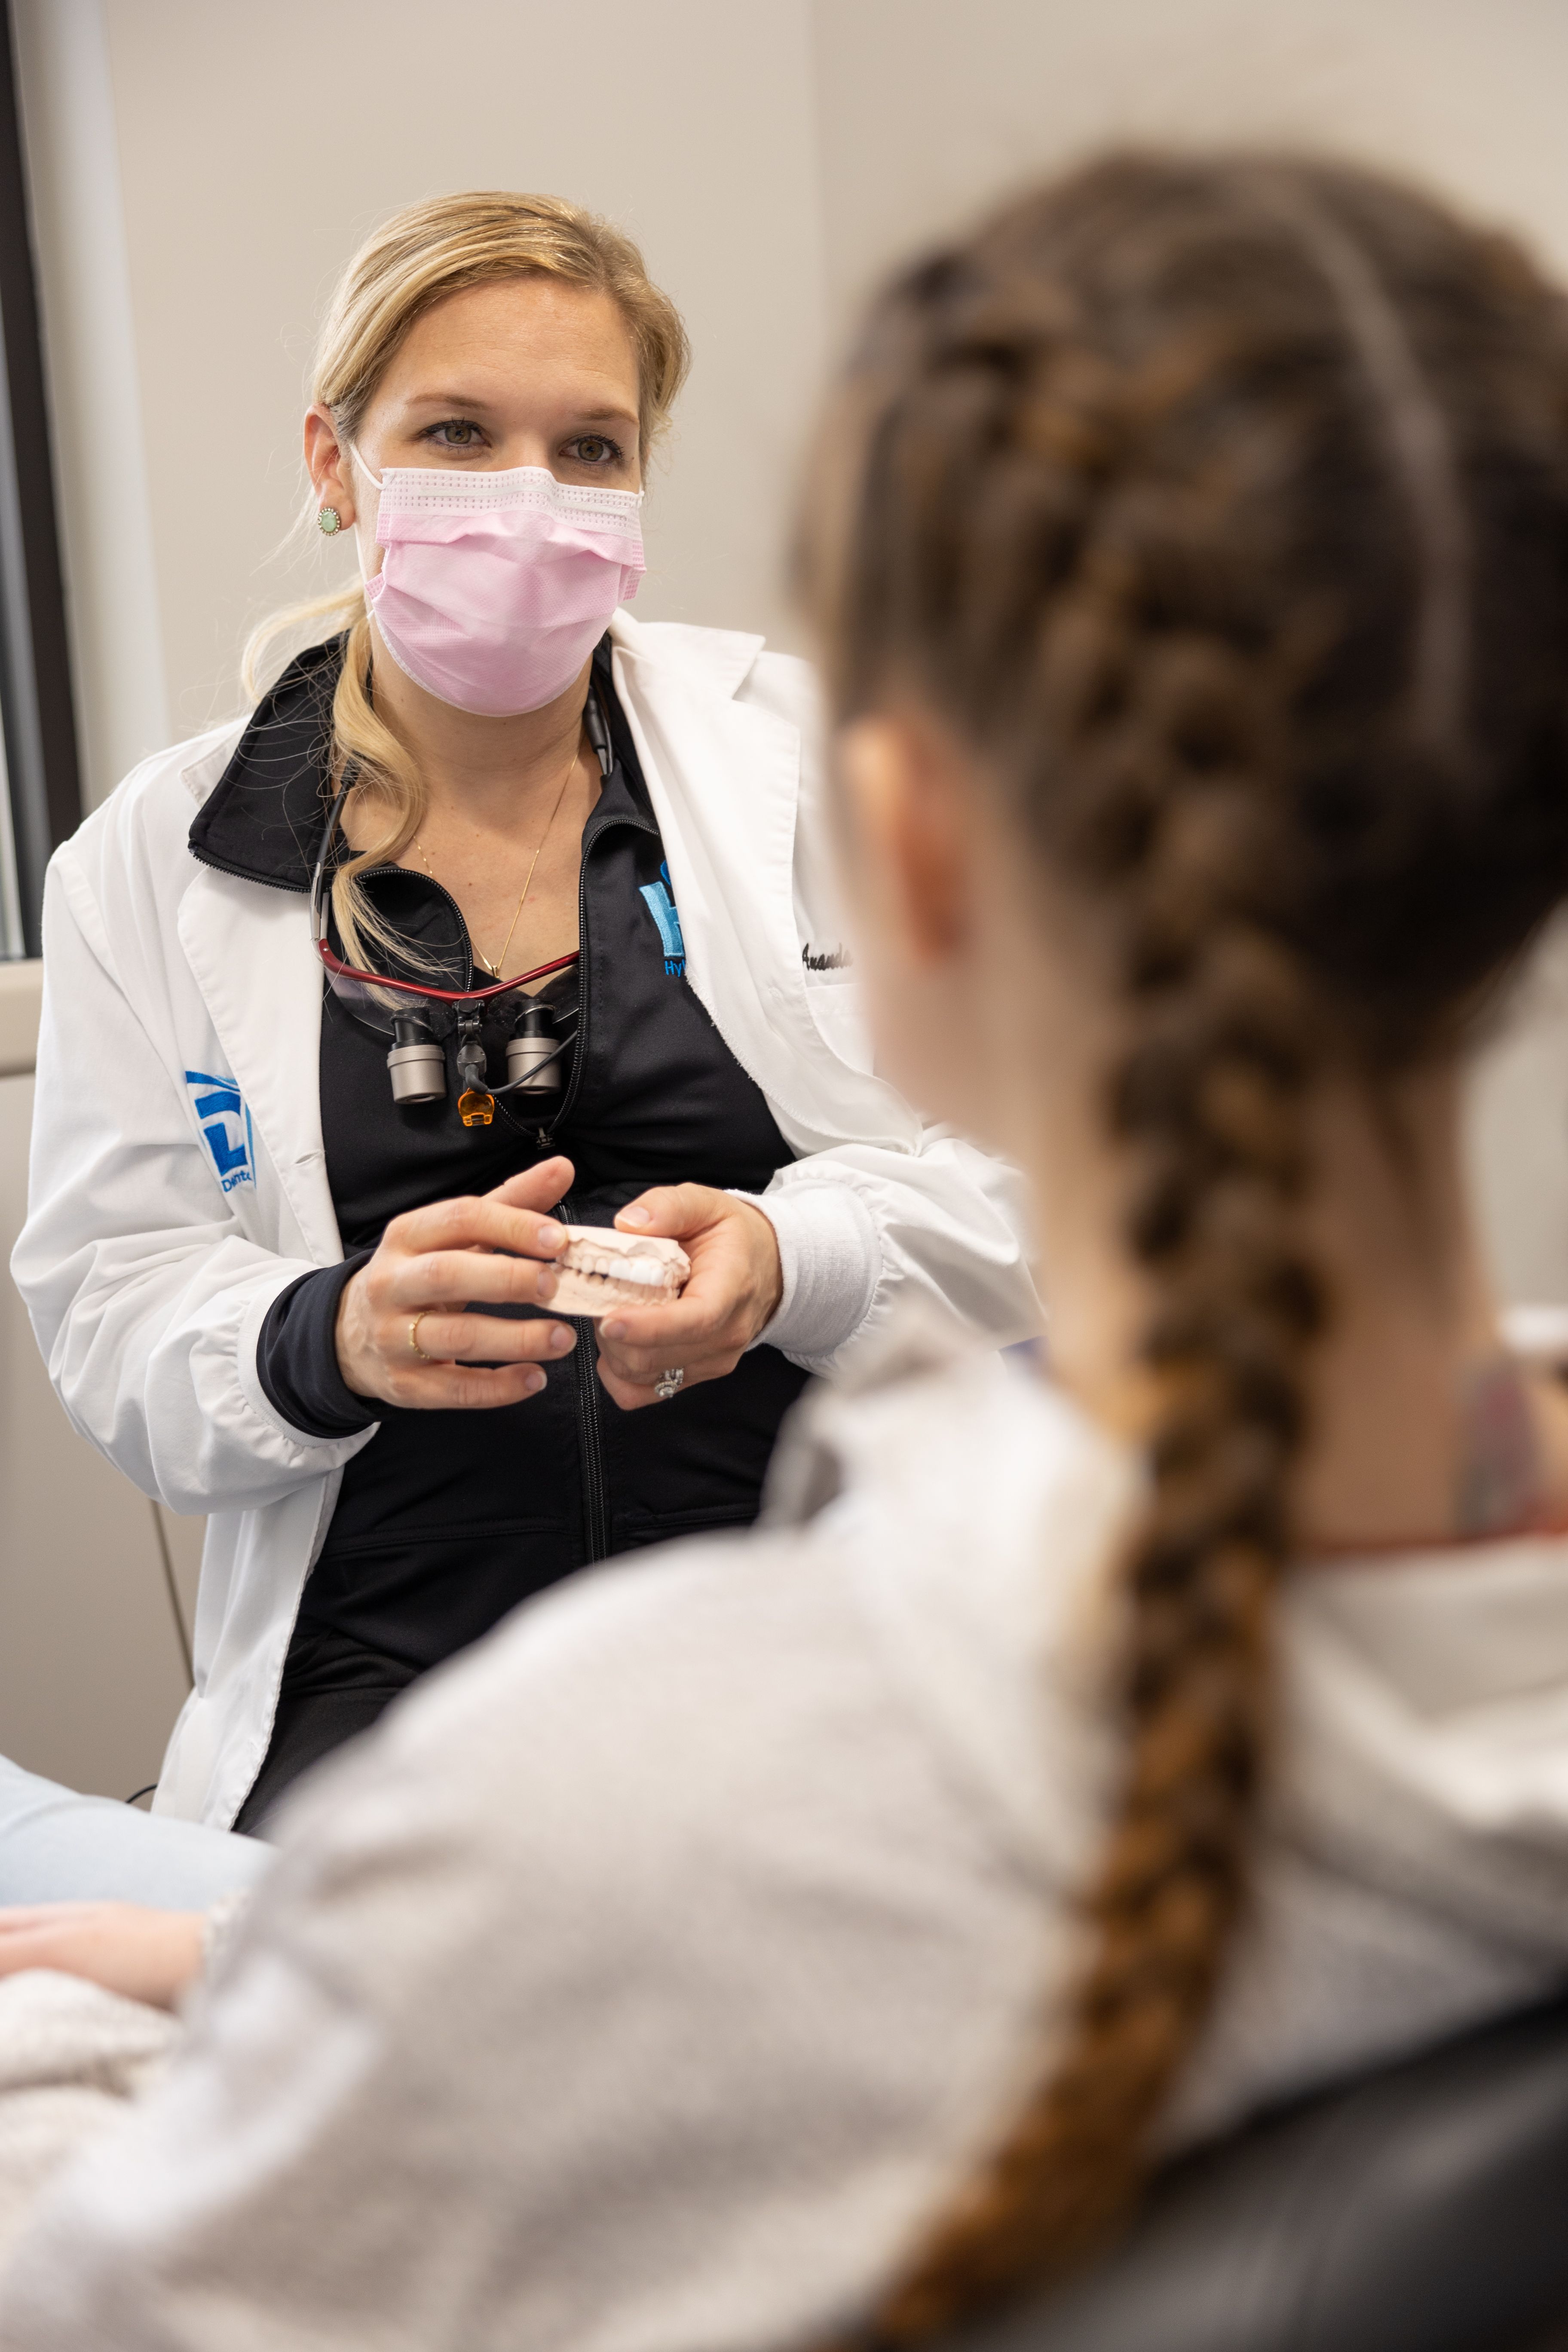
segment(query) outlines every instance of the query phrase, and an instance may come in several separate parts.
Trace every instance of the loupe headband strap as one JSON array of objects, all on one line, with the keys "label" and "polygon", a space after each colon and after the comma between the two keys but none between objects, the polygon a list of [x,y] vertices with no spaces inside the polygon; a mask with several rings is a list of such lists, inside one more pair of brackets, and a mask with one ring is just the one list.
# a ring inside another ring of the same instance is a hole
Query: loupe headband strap
[{"label": "loupe headband strap", "polygon": [[354,764],[352,761],[345,763],[343,778],[331,804],[311,875],[310,899],[312,937],[324,954],[327,919],[324,883],[331,850],[339,827],[343,803],[354,782]]},{"label": "loupe headband strap", "polygon": [[575,949],[534,969],[479,988],[449,989],[377,974],[347,964],[331,950],[324,938],[317,936],[316,946],[322,963],[331,974],[364,985],[455,1005],[479,1004],[576,964],[580,951]]}]

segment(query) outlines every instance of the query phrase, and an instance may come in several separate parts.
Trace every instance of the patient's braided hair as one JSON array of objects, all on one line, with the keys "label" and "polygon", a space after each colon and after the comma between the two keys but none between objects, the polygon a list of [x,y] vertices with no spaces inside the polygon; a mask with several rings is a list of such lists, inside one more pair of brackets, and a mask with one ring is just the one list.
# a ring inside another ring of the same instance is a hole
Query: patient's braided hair
[{"label": "patient's braided hair", "polygon": [[1563,306],[1517,248],[1375,175],[1306,161],[1121,156],[1024,200],[899,281],[879,305],[829,419],[805,546],[805,573],[841,719],[903,699],[923,703],[972,750],[1047,865],[1094,891],[1117,959],[1131,1040],[1107,1085],[1106,1113],[1131,1173],[1126,1239],[1155,1300],[1142,1348],[1152,1403],[1150,1499],[1122,1556],[1124,1774],[1087,1900],[1087,1953],[1066,2025],[993,2155],[934,2225],[874,2323],[879,2341],[913,2339],[1017,2281],[1058,2270],[1099,2239],[1135,2192],[1150,2134],[1207,2018],[1244,1897],[1249,1834],[1268,1743],[1272,1599],[1288,1557],[1311,1345],[1331,1307],[1303,1241],[1308,1090],[1327,1063],[1383,1074],[1451,1046],[1468,1013],[1568,887],[1568,332]]}]

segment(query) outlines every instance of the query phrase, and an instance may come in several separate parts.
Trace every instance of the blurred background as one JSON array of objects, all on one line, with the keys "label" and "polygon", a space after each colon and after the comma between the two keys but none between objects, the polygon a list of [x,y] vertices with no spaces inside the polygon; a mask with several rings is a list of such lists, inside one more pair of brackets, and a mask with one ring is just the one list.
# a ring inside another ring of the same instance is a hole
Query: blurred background
[{"label": "blurred background", "polygon": [[[11,0],[15,181],[0,205],[10,468],[0,487],[0,537],[26,547],[26,576],[0,562],[10,830],[0,824],[0,1238],[8,1249],[22,1217],[37,1000],[36,889],[42,855],[144,754],[238,709],[237,654],[250,625],[281,602],[329,584],[342,553],[289,536],[303,500],[299,428],[315,320],[343,258],[384,214],[422,195],[474,185],[558,192],[605,212],[633,235],[689,321],[697,362],[650,492],[640,614],[757,631],[801,646],[783,581],[791,495],[818,386],[865,289],[893,260],[1014,184],[1110,140],[1286,142],[1350,153],[1416,175],[1525,236],[1568,272],[1568,0],[601,0],[591,8],[483,0],[447,9],[380,0]],[[0,1297],[0,1747],[37,1769],[120,1796],[151,1781],[188,1676],[188,1622],[202,1528],[148,1504],[68,1430],[7,1282]],[[1499,1278],[1510,1299],[1568,1302],[1568,945],[1552,932],[1477,1064],[1471,1149]],[[46,523],[60,570],[49,589]]]}]

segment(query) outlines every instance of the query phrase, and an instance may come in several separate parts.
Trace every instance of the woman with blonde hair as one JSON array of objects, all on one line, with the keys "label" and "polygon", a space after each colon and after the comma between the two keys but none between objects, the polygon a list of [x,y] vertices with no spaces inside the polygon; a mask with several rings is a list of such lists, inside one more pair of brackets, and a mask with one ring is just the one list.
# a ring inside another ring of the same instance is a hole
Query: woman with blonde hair
[{"label": "woman with blonde hair", "polygon": [[[349,266],[323,327],[304,440],[320,530],[356,548],[359,577],[312,611],[318,636],[238,722],[143,763],[56,857],[46,909],[46,989],[29,1217],[13,1262],[60,1397],[76,1424],[146,1492],[208,1519],[190,1698],[170,1743],[157,1810],[254,1827],[298,1771],[375,1717],[393,1694],[572,1569],[676,1533],[749,1522],[781,1417],[807,1378],[863,1353],[900,1297],[919,1293],[948,1325],[1017,1339],[1037,1317],[1008,1172],[923,1121],[869,1066],[825,852],[809,672],[746,635],[635,621],[645,465],[688,366],[682,325],[624,235],[556,198],[480,193],[432,200],[388,221]],[[678,1238],[692,1271],[679,1300],[574,1319],[550,1312],[567,1223]]]}]

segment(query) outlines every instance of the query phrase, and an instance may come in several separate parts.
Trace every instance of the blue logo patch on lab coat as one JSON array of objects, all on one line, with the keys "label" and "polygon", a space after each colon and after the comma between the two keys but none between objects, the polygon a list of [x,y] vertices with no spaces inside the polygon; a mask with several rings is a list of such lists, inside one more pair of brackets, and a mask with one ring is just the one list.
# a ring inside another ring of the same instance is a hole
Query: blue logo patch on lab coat
[{"label": "blue logo patch on lab coat", "polygon": [[664,951],[666,976],[682,978],[687,968],[681,925],[670,888],[668,863],[663,863],[660,869],[662,878],[658,883],[640,887],[640,894],[647,906],[659,932]]},{"label": "blue logo patch on lab coat", "polygon": [[194,1070],[184,1073],[223,1192],[227,1194],[239,1185],[254,1183],[254,1150],[250,1115],[233,1080]]}]

